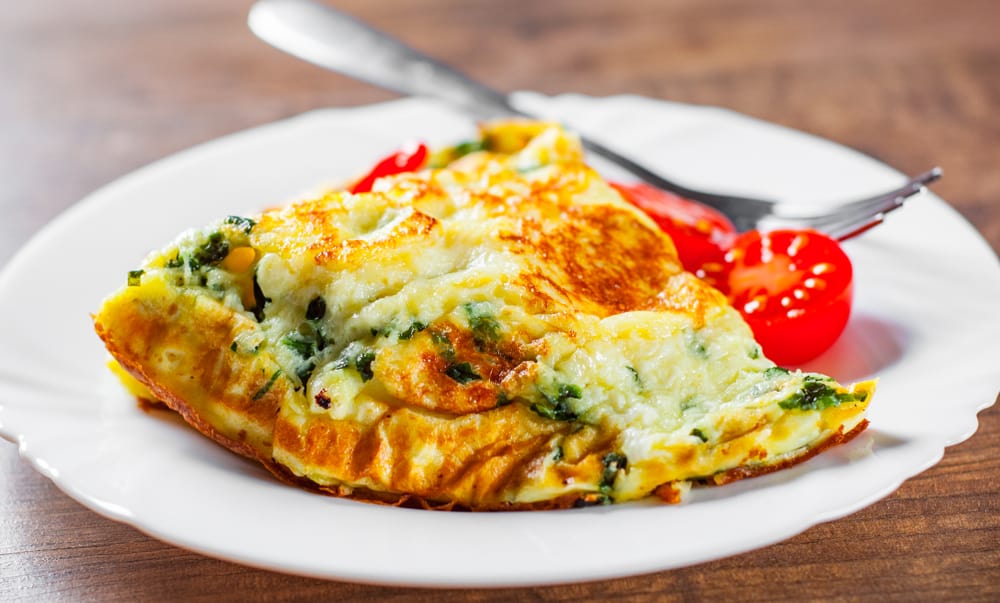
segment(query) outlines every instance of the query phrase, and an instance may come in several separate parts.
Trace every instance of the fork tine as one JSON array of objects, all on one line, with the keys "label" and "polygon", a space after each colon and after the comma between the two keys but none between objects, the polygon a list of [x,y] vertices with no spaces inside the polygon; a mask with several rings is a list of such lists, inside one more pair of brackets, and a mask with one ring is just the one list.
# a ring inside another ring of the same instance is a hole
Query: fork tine
[{"label": "fork tine", "polygon": [[880,224],[884,221],[885,213],[880,213],[849,225],[845,225],[837,228],[828,230],[827,234],[831,237],[841,242],[858,236]]},{"label": "fork tine", "polygon": [[787,216],[787,221],[824,231],[834,237],[843,240],[856,236],[882,222],[885,215],[903,206],[906,200],[924,190],[926,185],[940,178],[943,172],[939,166],[912,178],[903,185],[893,190],[862,200],[837,207],[832,211],[827,210],[819,214],[799,216]]}]

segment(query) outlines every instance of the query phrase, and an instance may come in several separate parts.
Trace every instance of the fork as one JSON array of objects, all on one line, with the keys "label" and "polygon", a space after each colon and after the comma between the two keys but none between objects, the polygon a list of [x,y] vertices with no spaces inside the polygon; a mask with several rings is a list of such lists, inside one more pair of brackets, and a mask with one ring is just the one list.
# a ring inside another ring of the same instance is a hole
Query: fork
[{"label": "fork", "polygon": [[[309,0],[260,0],[251,7],[247,23],[255,35],[273,46],[308,62],[402,94],[435,98],[448,102],[479,118],[514,117],[534,118],[514,107],[507,96],[404,44],[399,40],[331,7]],[[615,164],[648,184],[709,206],[726,215],[738,231],[785,226],[815,228],[841,241],[852,238],[881,223],[887,214],[903,206],[906,200],[923,191],[927,185],[941,177],[943,171],[938,167],[911,178],[900,187],[860,200],[832,205],[819,210],[790,203],[696,190],[671,181],[627,157],[585,136],[580,136],[585,150]]]}]

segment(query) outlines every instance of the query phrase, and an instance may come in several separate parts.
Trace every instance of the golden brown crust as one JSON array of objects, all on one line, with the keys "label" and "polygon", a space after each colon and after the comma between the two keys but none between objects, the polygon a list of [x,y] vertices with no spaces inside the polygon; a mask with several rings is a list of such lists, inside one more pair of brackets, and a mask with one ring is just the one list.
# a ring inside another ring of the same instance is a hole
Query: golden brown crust
[{"label": "golden brown crust", "polygon": [[759,464],[737,467],[705,479],[704,483],[715,485],[721,485],[782,470],[806,461],[829,448],[849,441],[856,437],[868,427],[868,419],[864,419],[848,432],[844,434],[842,426],[833,434],[824,441],[794,457],[784,459],[776,463],[766,464]]},{"label": "golden brown crust", "polygon": [[[274,474],[285,482],[331,496],[401,507],[443,511],[475,511],[479,512],[559,510],[592,505],[587,499],[585,494],[569,494],[548,500],[526,503],[493,503],[471,506],[449,501],[434,500],[414,494],[398,494],[374,491],[363,488],[341,488],[320,486],[307,479],[295,476],[279,465],[268,466]],[[806,462],[818,454],[830,448],[850,441],[862,433],[869,424],[867,420],[863,420],[847,433],[839,430],[817,446],[773,465],[760,465],[752,467],[738,467],[697,482],[699,485],[718,486],[775,472]],[[652,494],[667,504],[680,504],[682,500],[682,490],[676,483],[668,482],[657,487]]]},{"label": "golden brown crust", "polygon": [[[231,352],[228,345],[239,331],[246,329],[245,318],[192,295],[167,294],[155,300],[140,298],[127,288],[116,303],[107,305],[95,322],[95,329],[114,358],[158,399],[174,410],[199,431],[236,453],[270,463],[270,437],[260,438],[250,437],[246,428],[255,428],[269,434],[279,409],[281,397],[288,386],[284,380],[271,381],[278,367],[272,364],[249,362],[247,358]],[[224,429],[228,423],[220,413],[238,415],[245,428]],[[186,322],[174,319],[183,307],[201,304],[200,312],[186,314]],[[241,394],[219,385],[242,384],[251,395]],[[171,364],[171,370],[157,369],[153,360]],[[266,370],[260,370],[259,364],[266,366]]]}]

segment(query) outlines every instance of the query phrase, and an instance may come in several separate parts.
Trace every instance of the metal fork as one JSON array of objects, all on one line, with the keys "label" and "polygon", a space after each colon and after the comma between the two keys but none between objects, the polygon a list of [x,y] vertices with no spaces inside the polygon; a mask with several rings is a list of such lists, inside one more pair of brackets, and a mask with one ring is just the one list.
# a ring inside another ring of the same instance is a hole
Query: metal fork
[{"label": "metal fork", "polygon": [[[533,117],[513,107],[507,96],[422,53],[346,14],[311,0],[260,0],[251,7],[248,19],[249,27],[259,38],[292,55],[320,66],[399,93],[436,98],[451,103],[480,118],[503,117]],[[695,190],[673,182],[596,141],[580,136],[586,150],[615,164],[649,184],[710,206],[725,214],[740,232],[761,227],[787,226],[816,228],[840,240],[851,238],[881,223],[886,214],[902,206],[907,199],[925,190],[925,186],[941,177],[943,171],[938,167],[914,177],[898,188],[861,200],[829,206],[821,210],[769,200]]]}]

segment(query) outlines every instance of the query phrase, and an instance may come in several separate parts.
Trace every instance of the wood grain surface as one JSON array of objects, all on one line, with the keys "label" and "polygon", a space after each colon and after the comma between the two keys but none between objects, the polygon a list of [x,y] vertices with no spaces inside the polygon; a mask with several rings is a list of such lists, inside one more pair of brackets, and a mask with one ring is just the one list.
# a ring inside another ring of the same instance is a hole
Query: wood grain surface
[{"label": "wood grain surface", "polygon": [[[349,0],[337,5],[502,89],[603,94],[633,93],[680,101],[718,105],[836,140],[911,173],[941,163],[947,175],[934,189],[976,226],[996,251],[1000,248],[1000,3],[993,0],[719,0],[379,1]],[[905,483],[896,493],[851,516],[813,528],[779,545],[699,566],[618,580],[530,589],[438,591],[326,582],[252,569],[176,549],[82,508],[18,457],[15,445],[0,442],[0,600],[78,601],[145,600],[565,601],[820,600],[869,601],[1000,601],[1000,407],[981,412],[979,433],[947,451],[941,463]],[[152,160],[218,136],[318,107],[353,105],[389,99],[391,95],[294,60],[257,41],[244,27],[249,1],[93,0],[86,2],[35,0],[6,4],[0,24],[0,263],[4,264],[33,233],[88,192]]]}]

